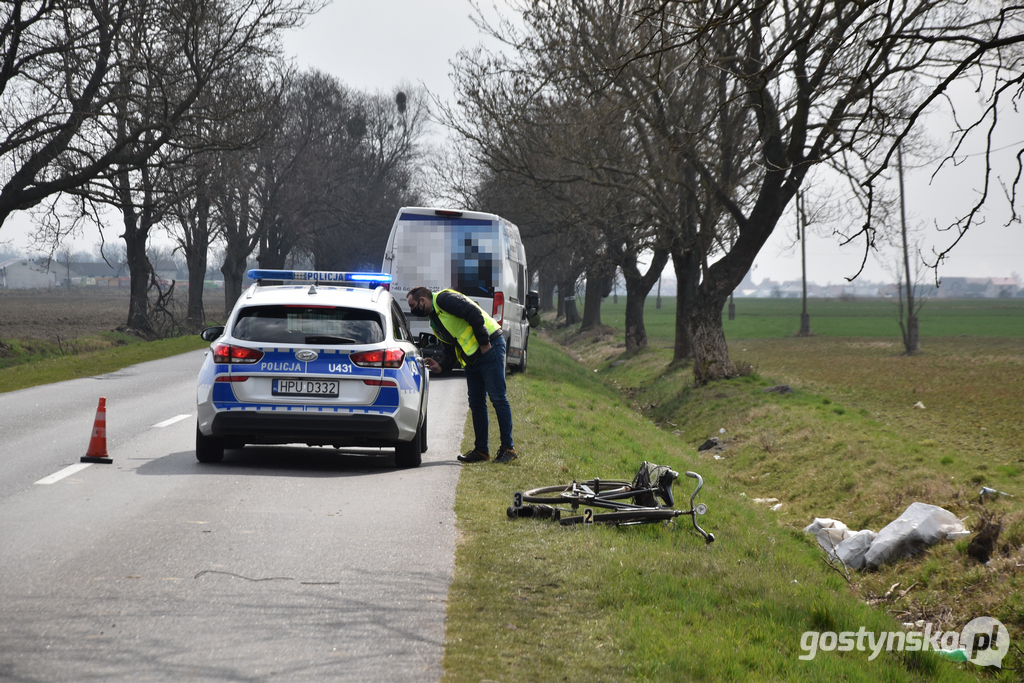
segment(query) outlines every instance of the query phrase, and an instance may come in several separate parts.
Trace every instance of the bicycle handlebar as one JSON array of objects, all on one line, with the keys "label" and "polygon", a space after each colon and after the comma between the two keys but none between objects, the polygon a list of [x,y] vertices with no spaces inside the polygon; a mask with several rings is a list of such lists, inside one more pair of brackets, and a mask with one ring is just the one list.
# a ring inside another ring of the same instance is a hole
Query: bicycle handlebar
[{"label": "bicycle handlebar", "polygon": [[705,539],[706,543],[710,544],[715,540],[713,534],[704,531],[697,523],[697,510],[694,504],[695,497],[703,486],[703,479],[697,472],[687,471],[684,473],[688,477],[697,479],[697,485],[690,497],[690,515],[695,528]]}]

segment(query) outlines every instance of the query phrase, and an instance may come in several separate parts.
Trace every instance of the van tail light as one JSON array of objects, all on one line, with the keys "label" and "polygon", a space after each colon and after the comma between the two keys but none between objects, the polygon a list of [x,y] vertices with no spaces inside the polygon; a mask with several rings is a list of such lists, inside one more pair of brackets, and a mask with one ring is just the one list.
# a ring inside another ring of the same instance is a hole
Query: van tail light
[{"label": "van tail light", "polygon": [[502,292],[495,292],[494,294],[492,316],[499,325],[503,325],[503,319],[504,297]]},{"label": "van tail light", "polygon": [[400,349],[383,349],[379,350],[369,351],[350,354],[349,358],[352,363],[360,367],[391,368],[399,368],[403,365],[405,357],[405,352]]},{"label": "van tail light", "polygon": [[241,363],[248,364],[255,363],[262,359],[264,353],[258,350],[224,344],[217,344],[214,348],[214,362],[219,364],[230,363]]}]

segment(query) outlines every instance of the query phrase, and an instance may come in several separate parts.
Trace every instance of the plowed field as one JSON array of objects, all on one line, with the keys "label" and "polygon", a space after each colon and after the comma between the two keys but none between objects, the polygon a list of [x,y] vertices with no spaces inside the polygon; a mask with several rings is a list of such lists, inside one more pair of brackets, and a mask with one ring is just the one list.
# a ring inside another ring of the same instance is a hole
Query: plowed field
[{"label": "plowed field", "polygon": [[0,340],[21,339],[34,339],[54,342],[58,336],[63,340],[70,340],[113,329],[126,323],[128,308],[128,292],[79,290],[70,292],[29,290],[0,290]]}]

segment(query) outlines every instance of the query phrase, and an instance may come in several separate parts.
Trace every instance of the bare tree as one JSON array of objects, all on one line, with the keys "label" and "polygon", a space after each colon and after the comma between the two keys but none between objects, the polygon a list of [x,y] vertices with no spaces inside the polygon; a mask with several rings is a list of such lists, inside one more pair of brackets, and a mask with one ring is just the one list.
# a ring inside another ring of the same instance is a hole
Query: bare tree
[{"label": "bare tree", "polygon": [[[524,59],[512,63],[507,57],[463,52],[455,74],[461,110],[440,106],[441,119],[464,139],[485,177],[519,178],[519,182],[535,185],[537,199],[545,195],[570,207],[559,213],[576,218],[571,222],[556,222],[567,230],[559,235],[559,246],[572,247],[579,269],[575,274],[563,266],[559,280],[560,313],[571,298],[572,305],[566,309],[567,318],[575,318],[575,285],[577,276],[586,270],[591,305],[585,307],[584,327],[594,326],[599,320],[599,296],[606,293],[609,272],[619,266],[627,273],[627,349],[633,350],[647,345],[643,321],[643,303],[667,260],[668,250],[646,206],[635,198],[644,192],[643,157],[637,150],[641,144],[631,120],[616,103],[606,99],[588,100],[579,90],[555,85],[550,73]],[[655,249],[655,260],[647,274],[640,274],[637,263],[647,249]],[[524,243],[531,249],[530,229],[524,229]]]},{"label": "bare tree", "polygon": [[[939,0],[904,0],[886,5],[826,1],[741,3],[673,2],[662,0],[568,0],[522,4],[525,32],[505,26],[503,34],[521,57],[515,69],[498,70],[490,83],[516,78],[539,91],[556,87],[618,102],[633,120],[647,160],[658,158],[646,150],[667,147],[679,170],[669,175],[670,164],[648,162],[641,172],[651,185],[642,197],[652,208],[665,203],[658,191],[676,190],[674,246],[692,260],[679,275],[686,306],[685,321],[698,384],[735,375],[721,325],[721,311],[814,166],[830,166],[848,179],[864,205],[863,222],[845,240],[862,239],[866,257],[876,242],[879,179],[892,162],[899,143],[914,131],[927,111],[937,103],[956,104],[946,93],[951,83],[973,74],[985,99],[981,116],[959,122],[958,138],[961,142],[976,129],[991,131],[997,124],[1001,103],[1022,93],[1024,7]],[[954,227],[956,240],[974,224],[989,195],[991,168],[987,169],[978,201]],[[1005,188],[1014,218],[1021,164]],[[700,282],[694,282],[693,261],[700,262]]]},{"label": "bare tree", "polygon": [[263,84],[269,81],[268,70],[280,66],[262,59],[251,59],[233,66],[220,74],[202,96],[203,108],[216,115],[205,118],[194,118],[180,126],[177,145],[185,152],[187,163],[177,164],[172,173],[166,175],[173,219],[165,222],[165,228],[186,260],[189,273],[185,327],[196,331],[206,323],[203,298],[210,248],[221,235],[213,200],[215,172],[219,156],[238,150],[253,150],[261,143],[267,131],[251,125],[259,112],[275,105],[279,98],[277,92],[264,88]]},{"label": "bare tree", "polygon": [[[27,209],[58,193],[72,190],[109,173],[114,165],[133,167],[141,164],[169,140],[176,123],[192,113],[192,106],[212,75],[243,52],[266,48],[280,29],[297,24],[305,14],[319,6],[317,0],[171,0],[143,3],[120,0],[48,0],[41,2],[11,1],[0,8],[0,117],[4,122],[0,151],[0,226],[13,211]],[[136,89],[125,85],[148,84],[147,116],[135,121],[143,125],[119,126],[119,118],[132,109],[138,111]],[[127,78],[127,74],[146,74],[146,78]]]},{"label": "bare tree", "polygon": [[[180,134],[187,124],[213,115],[201,98],[218,76],[243,61],[271,56],[278,50],[277,35],[283,29],[295,25],[320,5],[318,0],[156,0],[148,3],[120,2],[84,3],[65,1],[34,3],[34,25],[41,33],[29,39],[18,31],[24,6],[17,2],[9,18],[9,55],[54,35],[59,39],[51,54],[32,54],[37,70],[13,68],[7,73],[17,87],[47,76],[54,85],[43,98],[29,99],[37,108],[20,129],[29,132],[11,142],[10,152],[18,159],[30,159],[14,172],[0,196],[0,220],[14,209],[30,207],[58,192],[80,195],[84,205],[102,203],[116,207],[122,215],[131,286],[128,326],[150,334],[148,292],[154,280],[145,249],[151,232],[167,215],[175,200],[165,179],[194,152],[184,147]],[[76,27],[73,40],[67,39],[68,25]],[[92,64],[91,72],[82,73],[82,64]],[[12,110],[22,115],[26,108]]]}]

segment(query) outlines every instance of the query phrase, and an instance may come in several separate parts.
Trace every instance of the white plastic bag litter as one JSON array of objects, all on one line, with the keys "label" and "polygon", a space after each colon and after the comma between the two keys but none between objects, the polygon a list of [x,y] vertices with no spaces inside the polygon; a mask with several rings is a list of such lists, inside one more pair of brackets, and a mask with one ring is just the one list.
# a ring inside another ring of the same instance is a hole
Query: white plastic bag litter
[{"label": "white plastic bag litter", "polygon": [[843,522],[827,518],[814,518],[811,524],[804,528],[804,533],[817,534],[819,530],[827,528],[835,528],[841,530],[847,530],[847,526]]},{"label": "white plastic bag litter", "polygon": [[852,535],[850,531],[844,524],[840,527],[821,528],[815,535],[818,544],[831,556],[835,556],[837,547],[846,539]]},{"label": "white plastic bag litter", "polygon": [[947,534],[966,530],[963,523],[952,513],[940,507],[915,501],[895,520],[881,530],[875,538],[864,556],[865,566],[870,567],[877,567],[888,562],[920,553],[929,546],[946,538]]},{"label": "white plastic bag litter", "polygon": [[867,551],[876,537],[876,532],[866,529],[854,533],[840,543],[837,547],[835,552],[839,559],[843,560],[844,565],[853,570],[859,570],[863,568],[865,563],[864,557]]},{"label": "white plastic bag litter", "polygon": [[835,558],[836,548],[852,534],[843,522],[829,518],[816,518],[804,529],[805,533],[814,534],[817,541],[821,548],[831,556]]}]

